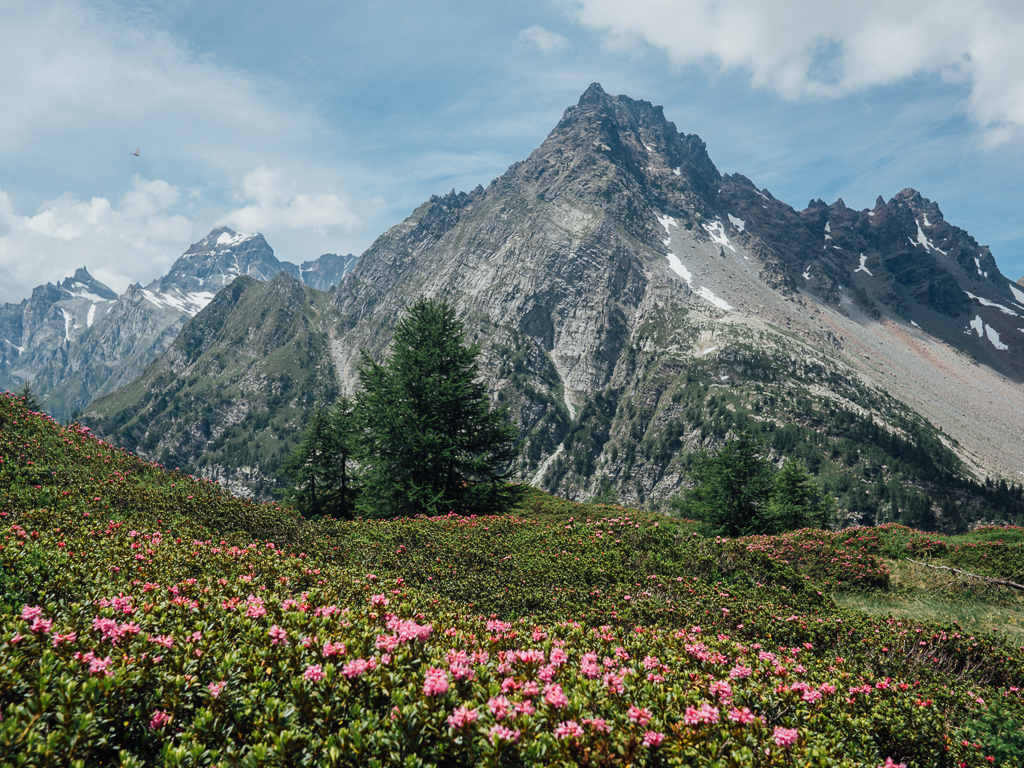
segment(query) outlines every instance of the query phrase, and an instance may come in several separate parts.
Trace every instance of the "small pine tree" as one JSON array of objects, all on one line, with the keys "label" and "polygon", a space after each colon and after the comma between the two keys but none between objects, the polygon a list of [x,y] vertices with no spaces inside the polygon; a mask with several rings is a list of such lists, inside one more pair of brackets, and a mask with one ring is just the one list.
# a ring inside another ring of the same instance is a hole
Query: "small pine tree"
[{"label": "small pine tree", "polygon": [[492,408],[478,370],[479,345],[466,343],[464,328],[450,303],[420,298],[396,328],[390,359],[380,365],[364,353],[359,371],[360,389],[355,396],[360,429],[364,491],[360,497],[361,509],[373,516],[461,513],[488,513],[502,510],[517,498],[518,490],[504,482],[516,450],[516,429],[509,421],[506,408]]},{"label": "small pine tree", "polygon": [[773,467],[762,454],[763,448],[749,430],[744,430],[721,447],[717,454],[712,455],[703,450],[697,457],[690,474],[693,485],[680,497],[673,498],[670,503],[680,516],[693,518],[714,525],[718,534],[732,537],[765,532],[768,527],[767,504],[773,485],[772,480]]},{"label": "small pine tree", "polygon": [[807,527],[818,522],[816,518],[822,501],[822,493],[814,483],[804,463],[801,459],[791,457],[786,459],[781,468],[775,475],[767,509],[767,522],[772,533],[779,533]]},{"label": "small pine tree", "polygon": [[16,397],[23,399],[26,407],[29,411],[38,412],[42,410],[43,406],[34,390],[33,384],[29,381],[25,381],[24,385],[15,393]]},{"label": "small pine tree", "polygon": [[292,485],[284,492],[284,497],[292,502],[303,516],[310,518],[324,516],[346,519],[353,518],[359,489],[358,475],[353,471],[355,438],[355,422],[352,401],[343,395],[329,411],[318,410],[314,413],[300,443],[289,455],[283,464],[284,473],[292,480]]}]

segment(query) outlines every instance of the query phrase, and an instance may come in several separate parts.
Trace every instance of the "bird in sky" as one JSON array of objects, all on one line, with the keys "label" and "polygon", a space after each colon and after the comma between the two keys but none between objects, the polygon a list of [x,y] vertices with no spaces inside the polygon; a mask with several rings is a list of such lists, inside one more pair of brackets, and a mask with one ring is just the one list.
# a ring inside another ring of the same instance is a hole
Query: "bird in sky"
[{"label": "bird in sky", "polygon": [[138,156],[140,155],[140,149],[138,148],[134,151],[136,152],[130,153],[130,154],[137,157]]}]

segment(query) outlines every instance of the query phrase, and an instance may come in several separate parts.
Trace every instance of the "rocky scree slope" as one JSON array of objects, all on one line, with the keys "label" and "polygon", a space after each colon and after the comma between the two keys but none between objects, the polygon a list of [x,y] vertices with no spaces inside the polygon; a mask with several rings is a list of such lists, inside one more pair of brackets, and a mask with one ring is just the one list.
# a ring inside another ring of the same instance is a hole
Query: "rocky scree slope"
[{"label": "rocky scree slope", "polygon": [[167,274],[144,287],[134,283],[120,296],[93,278],[84,267],[62,283],[37,287],[30,299],[0,307],[0,389],[19,389],[25,381],[32,382],[48,413],[64,421],[95,398],[110,393],[134,380],[150,362],[167,350],[185,323],[212,300],[216,292],[243,274],[265,282],[284,271],[322,291],[337,283],[355,262],[355,256],[327,254],[299,266],[278,260],[261,234],[241,234],[222,226],[194,245],[175,262]]}]

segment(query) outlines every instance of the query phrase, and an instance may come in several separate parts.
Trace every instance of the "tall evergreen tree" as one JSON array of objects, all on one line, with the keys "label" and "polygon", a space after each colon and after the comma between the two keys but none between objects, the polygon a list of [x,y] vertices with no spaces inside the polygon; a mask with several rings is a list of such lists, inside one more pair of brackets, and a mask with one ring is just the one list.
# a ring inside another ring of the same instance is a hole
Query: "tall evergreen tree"
[{"label": "tall evergreen tree", "polygon": [[324,515],[344,519],[354,518],[356,500],[358,493],[358,477],[353,470],[356,441],[356,427],[352,401],[343,395],[329,411],[318,410],[314,413],[300,443],[285,460],[283,469],[293,483],[285,495],[305,517],[318,517]]},{"label": "tall evergreen tree", "polygon": [[690,517],[714,525],[718,534],[732,537],[764,532],[768,526],[767,503],[772,487],[772,464],[762,455],[763,447],[748,429],[726,442],[714,456],[703,450],[698,456],[690,474],[693,485],[680,497],[675,497],[670,503],[681,516]]},{"label": "tall evergreen tree", "polygon": [[452,304],[420,297],[397,327],[389,360],[380,365],[364,353],[359,371],[360,390],[355,394],[362,442],[360,459],[365,487],[360,499],[361,508],[373,516],[487,512],[498,511],[512,501],[517,491],[503,481],[509,475],[505,468],[515,455],[516,428],[509,422],[506,408],[492,409],[478,370],[479,345],[467,343],[463,324],[457,318]]}]

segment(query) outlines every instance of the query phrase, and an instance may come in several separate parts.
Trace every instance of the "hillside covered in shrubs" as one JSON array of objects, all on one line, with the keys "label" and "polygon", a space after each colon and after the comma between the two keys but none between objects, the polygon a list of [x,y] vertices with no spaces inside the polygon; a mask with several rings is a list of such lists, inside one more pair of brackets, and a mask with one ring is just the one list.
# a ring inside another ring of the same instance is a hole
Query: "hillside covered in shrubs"
[{"label": "hillside covered in shrubs", "polygon": [[837,605],[839,594],[892,591],[891,563],[909,557],[1003,580],[1019,579],[1024,543],[1021,528],[985,529],[961,538],[927,535],[897,525],[733,539],[709,537],[704,525],[614,506],[570,503],[529,489],[512,515],[305,521],[285,507],[237,499],[214,484],[146,462],[94,438],[81,426],[63,427],[8,394],[0,398],[0,763],[7,765],[223,766],[384,765],[1017,766],[1024,756],[1024,652],[998,633],[857,612]]}]

